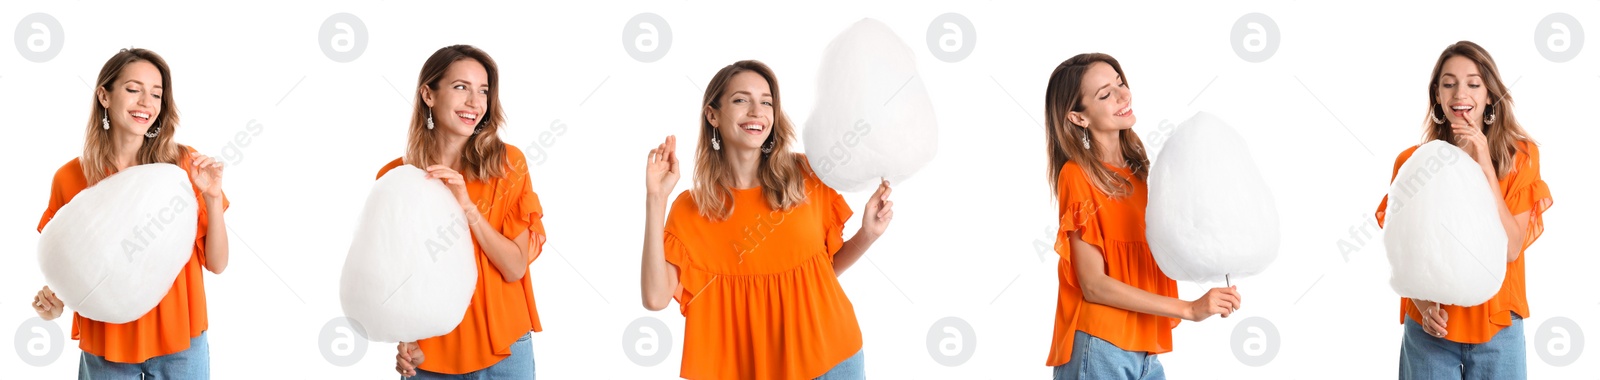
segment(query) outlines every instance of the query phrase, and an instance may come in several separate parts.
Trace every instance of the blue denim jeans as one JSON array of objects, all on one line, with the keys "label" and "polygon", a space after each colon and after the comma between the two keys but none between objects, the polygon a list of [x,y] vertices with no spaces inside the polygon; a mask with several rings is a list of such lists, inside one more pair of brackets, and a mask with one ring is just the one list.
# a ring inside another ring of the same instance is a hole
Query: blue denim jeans
[{"label": "blue denim jeans", "polygon": [[851,357],[841,362],[821,376],[814,380],[865,380],[864,361],[864,349]]},{"label": "blue denim jeans", "polygon": [[[438,380],[519,379],[535,379],[535,361],[532,353],[531,332],[521,337],[510,346],[511,355],[488,367],[483,369],[459,375],[434,373],[418,368],[416,376],[401,379]],[[428,353],[424,352],[424,361]]]},{"label": "blue denim jeans", "polygon": [[1406,380],[1457,379],[1507,379],[1518,380],[1527,378],[1525,339],[1522,318],[1513,313],[1511,325],[1503,328],[1488,342],[1479,344],[1463,344],[1432,336],[1425,332],[1420,324],[1406,317],[1400,357],[1399,379]]},{"label": "blue denim jeans", "polygon": [[1164,370],[1156,355],[1140,352],[1126,351],[1104,340],[1081,331],[1076,330],[1070,362],[1054,367],[1053,380],[1090,380],[1113,379],[1138,380],[1165,380]]},{"label": "blue denim jeans", "polygon": [[150,358],[141,363],[120,363],[107,361],[103,357],[85,352],[81,353],[78,379],[83,380],[118,379],[177,380],[186,379],[209,379],[209,346],[207,342],[207,332],[203,331],[200,335],[191,339],[189,348],[179,352]]}]

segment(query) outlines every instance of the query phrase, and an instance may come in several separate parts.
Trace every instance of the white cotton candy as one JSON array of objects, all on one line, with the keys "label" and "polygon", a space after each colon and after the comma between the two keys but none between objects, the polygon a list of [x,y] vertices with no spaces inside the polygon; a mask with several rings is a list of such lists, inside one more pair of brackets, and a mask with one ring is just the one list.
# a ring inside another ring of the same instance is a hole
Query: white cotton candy
[{"label": "white cotton candy", "polygon": [[1460,306],[1480,305],[1493,297],[1501,287],[1505,276],[1508,239],[1499,218],[1498,205],[1482,169],[1464,150],[1441,140],[1436,140],[1420,146],[1400,168],[1391,185],[1385,216],[1384,241],[1392,271],[1390,285],[1400,296]]},{"label": "white cotton candy", "polygon": [[374,184],[362,213],[342,272],[340,294],[344,315],[364,327],[368,339],[383,342],[408,342],[448,334],[460,323],[470,302],[477,279],[474,246],[461,209],[446,186],[439,179],[425,179],[425,172],[411,165],[401,165],[389,171]]},{"label": "white cotton candy", "polygon": [[878,20],[864,19],[851,26],[833,40],[824,52],[818,77],[817,100],[812,113],[805,123],[804,144],[811,166],[827,185],[839,191],[859,191],[875,189],[881,178],[896,184],[908,178],[932,160],[937,150],[937,126],[932,104],[916,65],[916,54],[891,30]]},{"label": "white cotton candy", "polygon": [[1279,219],[1274,199],[1242,136],[1216,116],[1202,111],[1179,125],[1164,145],[1150,172],[1146,218],[1148,243],[1156,262],[1166,275],[1176,280],[1212,283],[1254,275],[1264,271],[1276,258],[1279,248]]},{"label": "white cotton candy", "polygon": [[109,323],[125,323],[138,319],[156,306],[172,287],[177,276],[193,254],[198,224],[196,194],[185,170],[170,164],[146,164],[127,168],[78,193],[70,202],[60,208],[43,230],[38,245],[38,258],[46,283],[68,308],[89,319]]}]

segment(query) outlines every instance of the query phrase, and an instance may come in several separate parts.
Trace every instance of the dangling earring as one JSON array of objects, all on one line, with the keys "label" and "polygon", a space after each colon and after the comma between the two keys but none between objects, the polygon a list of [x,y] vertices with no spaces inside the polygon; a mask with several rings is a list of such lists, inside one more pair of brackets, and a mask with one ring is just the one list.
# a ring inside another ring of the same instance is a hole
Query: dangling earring
[{"label": "dangling earring", "polygon": [[427,108],[428,115],[426,121],[426,128],[430,130],[435,129],[434,121],[431,112],[431,108]]},{"label": "dangling earring", "polygon": [[765,145],[764,143],[760,151],[764,154],[770,154],[772,151],[776,141],[770,138]]},{"label": "dangling earring", "polygon": [[1490,105],[1486,105],[1485,110],[1486,117],[1484,123],[1486,125],[1492,125],[1495,121],[1496,117],[1492,104]]},{"label": "dangling earring", "polygon": [[483,129],[481,126],[477,126],[474,131],[473,134],[475,136],[479,134],[482,130]]},{"label": "dangling earring", "polygon": [[1439,114],[1443,112],[1433,112],[1439,109],[1436,105],[1434,108],[1430,108],[1429,114],[1431,121],[1435,124],[1445,124],[1447,120],[1443,120]]},{"label": "dangling earring", "polygon": [[715,134],[712,138],[711,143],[713,150],[719,151],[720,149],[720,140]]},{"label": "dangling earring", "polygon": [[1083,147],[1087,150],[1092,149],[1091,145],[1091,141],[1089,137],[1089,133],[1086,127],[1079,127],[1083,130],[1082,141]]},{"label": "dangling earring", "polygon": [[149,130],[143,135],[147,138],[154,138],[158,136],[161,130],[161,126],[157,125]]},{"label": "dangling earring", "polygon": [[102,130],[110,130],[110,125],[108,117],[109,113],[109,109],[105,109],[102,118]]}]

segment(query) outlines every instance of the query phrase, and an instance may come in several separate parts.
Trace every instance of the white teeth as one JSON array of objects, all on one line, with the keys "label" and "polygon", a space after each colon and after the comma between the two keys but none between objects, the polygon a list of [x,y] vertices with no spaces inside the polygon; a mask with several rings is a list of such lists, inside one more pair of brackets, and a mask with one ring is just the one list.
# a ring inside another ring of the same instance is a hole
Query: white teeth
[{"label": "white teeth", "polygon": [[477,114],[469,113],[458,113],[458,116],[461,117],[475,120],[478,116]]},{"label": "white teeth", "polygon": [[138,112],[132,112],[131,115],[135,117],[142,118],[149,118],[149,114],[148,113]]},{"label": "white teeth", "polygon": [[749,130],[759,130],[763,129],[763,126],[759,124],[748,124],[743,126],[744,129]]},{"label": "white teeth", "polygon": [[1452,109],[1455,110],[1469,110],[1473,108],[1470,106],[1453,106]]}]

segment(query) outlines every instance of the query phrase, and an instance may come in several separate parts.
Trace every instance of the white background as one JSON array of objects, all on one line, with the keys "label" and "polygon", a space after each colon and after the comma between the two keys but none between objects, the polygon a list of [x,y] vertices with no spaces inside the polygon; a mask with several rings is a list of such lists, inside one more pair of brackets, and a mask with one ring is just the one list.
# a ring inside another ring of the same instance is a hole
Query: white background
[{"label": "white background", "polygon": [[[175,98],[184,118],[176,139],[217,157],[253,119],[263,128],[226,157],[232,263],[223,275],[206,274],[212,371],[215,378],[373,378],[393,376],[393,346],[369,343],[361,361],[346,368],[328,363],[319,350],[322,326],[340,315],[337,282],[356,216],[378,168],[401,154],[419,67],[436,48],[461,42],[491,52],[502,70],[501,96],[510,122],[501,137],[527,152],[551,240],[530,270],[545,330],[532,339],[541,378],[676,378],[683,322],[675,307],[652,313],[639,306],[638,266],[643,210],[642,166],[646,152],[669,133],[685,137],[678,149],[691,152],[703,84],[717,69],[738,59],[761,59],[777,70],[789,115],[802,124],[811,107],[819,54],[834,35],[863,16],[883,20],[916,51],[923,80],[939,112],[940,154],[916,177],[895,187],[897,220],[864,260],[841,278],[860,320],[871,378],[1045,378],[1058,279],[1052,245],[1056,216],[1046,184],[1042,122],[1044,85],[1057,63],[1080,52],[1106,52],[1122,61],[1135,96],[1138,130],[1149,143],[1164,122],[1174,125],[1200,109],[1218,114],[1244,134],[1277,199],[1282,222],[1282,251],[1266,274],[1236,281],[1246,301],[1237,315],[1178,326],[1174,352],[1160,356],[1172,379],[1388,378],[1397,372],[1401,325],[1379,236],[1345,258],[1337,244],[1366,223],[1385,192],[1395,154],[1419,142],[1430,67],[1444,46],[1465,38],[1491,51],[1512,88],[1519,119],[1541,144],[1543,174],[1555,198],[1543,236],[1526,254],[1531,317],[1525,323],[1530,379],[1594,378],[1600,369],[1600,347],[1591,344],[1573,365],[1558,367],[1541,360],[1535,334],[1553,316],[1573,319],[1591,339],[1600,335],[1600,297],[1593,282],[1596,249],[1580,240],[1594,234],[1597,182],[1592,178],[1600,47],[1591,39],[1571,62],[1553,63],[1535,51],[1536,24],[1549,13],[1570,13],[1591,31],[1600,30],[1600,2],[1463,2],[1422,5],[1411,2],[1259,3],[1221,5],[959,1],[905,2],[815,1],[774,4],[743,2],[524,3],[331,1],[302,3],[8,2],[0,11],[0,32],[35,11],[51,14],[64,26],[61,54],[44,64],[24,60],[11,45],[0,47],[0,162],[8,163],[0,216],[0,337],[39,338],[12,328],[35,316],[27,304],[43,282],[35,257],[36,227],[54,170],[80,153],[92,81],[102,63],[118,49],[135,45],[161,53],[173,67]],[[626,358],[623,327],[642,315],[663,319],[679,347],[659,366],[639,366]],[[1233,53],[1229,32],[1235,21],[1252,11],[1269,15],[1281,31],[1279,50],[1266,62],[1249,63]],[[317,32],[324,19],[344,11],[359,16],[368,30],[366,51],[352,63],[338,63],[321,54]],[[627,20],[644,11],[663,16],[673,33],[666,57],[650,64],[631,59],[620,38]],[[972,20],[977,38],[972,55],[954,64],[936,59],[925,42],[931,20],[950,11]],[[1262,367],[1247,366],[1232,353],[1230,337],[1240,319],[1255,316],[1270,320],[1281,338],[1275,358]],[[970,361],[950,368],[933,362],[926,343],[932,322],[951,315],[975,327],[962,349],[973,350]],[[68,340],[60,357],[42,368],[23,363],[14,345],[0,345],[0,371],[16,378],[71,378],[77,369],[76,342]],[[535,140],[556,123],[568,126],[546,146]],[[1203,285],[1181,283],[1183,299],[1201,295]],[[845,194],[859,212],[866,193]],[[71,318],[53,321],[67,334]]]}]

